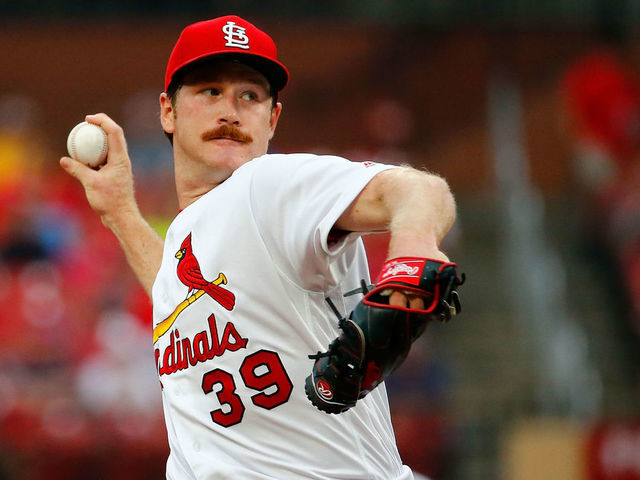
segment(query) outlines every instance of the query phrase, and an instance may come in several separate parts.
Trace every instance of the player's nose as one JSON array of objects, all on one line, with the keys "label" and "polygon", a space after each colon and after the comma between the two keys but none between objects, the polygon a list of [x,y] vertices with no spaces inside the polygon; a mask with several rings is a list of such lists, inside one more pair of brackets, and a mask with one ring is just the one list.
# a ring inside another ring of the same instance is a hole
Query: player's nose
[{"label": "player's nose", "polygon": [[226,97],[222,103],[220,113],[217,121],[221,124],[229,124],[237,126],[240,124],[240,119],[238,111],[238,107],[235,98],[230,96]]}]

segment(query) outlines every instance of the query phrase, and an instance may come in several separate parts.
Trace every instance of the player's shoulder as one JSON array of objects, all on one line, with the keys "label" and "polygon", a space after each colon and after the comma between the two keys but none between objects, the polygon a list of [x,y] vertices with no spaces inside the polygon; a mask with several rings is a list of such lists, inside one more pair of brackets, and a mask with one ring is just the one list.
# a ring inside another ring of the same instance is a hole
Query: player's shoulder
[{"label": "player's shoulder", "polygon": [[368,178],[389,167],[372,162],[357,162],[335,155],[324,155],[309,153],[276,153],[260,156],[245,164],[233,174],[250,181],[254,189],[264,185],[269,191],[273,191],[275,184],[284,189],[291,187],[295,189],[300,184],[308,185],[312,183],[319,185],[336,185],[344,181],[348,182],[360,178]]},{"label": "player's shoulder", "polygon": [[252,161],[258,164],[271,164],[271,165],[280,163],[294,166],[306,163],[323,162],[348,162],[348,159],[336,155],[318,154],[302,152],[295,153],[271,153],[263,155]]},{"label": "player's shoulder", "polygon": [[320,174],[323,172],[327,173],[333,169],[338,168],[352,168],[360,165],[366,167],[365,163],[355,162],[341,156],[328,154],[300,153],[271,153],[258,157],[244,166],[250,170],[263,172],[268,171],[273,175],[293,174],[295,172],[308,172],[312,174]]}]

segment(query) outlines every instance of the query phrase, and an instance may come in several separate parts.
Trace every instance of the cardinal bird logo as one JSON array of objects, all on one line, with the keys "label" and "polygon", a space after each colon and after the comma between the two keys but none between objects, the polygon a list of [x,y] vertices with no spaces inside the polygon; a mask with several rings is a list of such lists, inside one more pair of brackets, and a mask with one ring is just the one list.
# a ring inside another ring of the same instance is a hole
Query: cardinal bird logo
[{"label": "cardinal bird logo", "polygon": [[188,287],[187,295],[184,301],[179,304],[171,315],[157,325],[154,329],[154,342],[168,331],[173,324],[180,313],[204,294],[206,293],[224,308],[229,311],[233,309],[235,305],[235,295],[228,290],[220,286],[227,283],[227,277],[221,272],[216,279],[212,281],[207,281],[204,277],[202,273],[197,259],[193,252],[191,241],[192,236],[191,232],[183,241],[175,256],[178,260],[177,271],[177,275],[180,281]]},{"label": "cardinal bird logo", "polygon": [[219,283],[226,283],[226,279],[221,273],[216,281],[210,282],[204,279],[197,259],[193,253],[191,242],[191,233],[182,242],[180,250],[174,256],[178,258],[177,273],[178,277],[182,283],[189,287],[187,298],[191,295],[194,290],[202,290],[223,306],[226,310],[232,310],[235,304],[235,297],[233,293],[219,286]]}]

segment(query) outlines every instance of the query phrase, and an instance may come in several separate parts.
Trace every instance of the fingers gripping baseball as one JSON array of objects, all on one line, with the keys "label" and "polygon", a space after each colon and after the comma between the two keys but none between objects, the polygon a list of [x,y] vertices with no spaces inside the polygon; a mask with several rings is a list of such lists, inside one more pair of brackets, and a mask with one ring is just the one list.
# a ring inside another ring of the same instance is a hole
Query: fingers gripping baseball
[{"label": "fingers gripping baseball", "polygon": [[109,142],[109,148],[108,163],[125,163],[130,164],[127,152],[126,142],[122,128],[111,119],[110,117],[103,113],[99,113],[94,115],[89,115],[86,117],[86,121],[100,126],[107,134]]},{"label": "fingers gripping baseball", "polygon": [[65,156],[60,159],[60,164],[64,170],[83,184],[83,186],[91,181],[91,176],[95,174],[95,171],[91,168],[79,162],[74,160],[70,157]]},{"label": "fingers gripping baseball", "polygon": [[90,205],[102,217],[105,222],[112,216],[118,215],[135,207],[135,201],[131,163],[127,151],[123,129],[104,113],[94,115],[87,115],[86,121],[99,126],[105,131],[108,137],[109,148],[107,160],[105,164],[96,169],[91,168],[67,156],[60,158],[60,164],[64,170],[79,181],[82,185]]}]

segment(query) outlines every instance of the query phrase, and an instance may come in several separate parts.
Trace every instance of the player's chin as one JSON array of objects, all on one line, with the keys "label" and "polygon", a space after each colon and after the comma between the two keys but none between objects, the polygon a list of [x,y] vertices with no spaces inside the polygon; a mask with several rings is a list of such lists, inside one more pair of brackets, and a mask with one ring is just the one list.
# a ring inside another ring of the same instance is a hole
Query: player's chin
[{"label": "player's chin", "polygon": [[217,139],[205,141],[204,148],[206,155],[219,161],[220,158],[224,158],[226,163],[230,162],[234,164],[240,163],[244,163],[245,159],[252,158],[253,150],[252,145],[249,143],[228,139]]},{"label": "player's chin", "polygon": [[248,142],[244,143],[231,140],[227,140],[223,142],[215,141],[206,146],[207,150],[211,157],[218,161],[222,158],[224,163],[237,167],[247,162],[264,154],[265,152],[260,150],[257,143],[253,142]]}]

